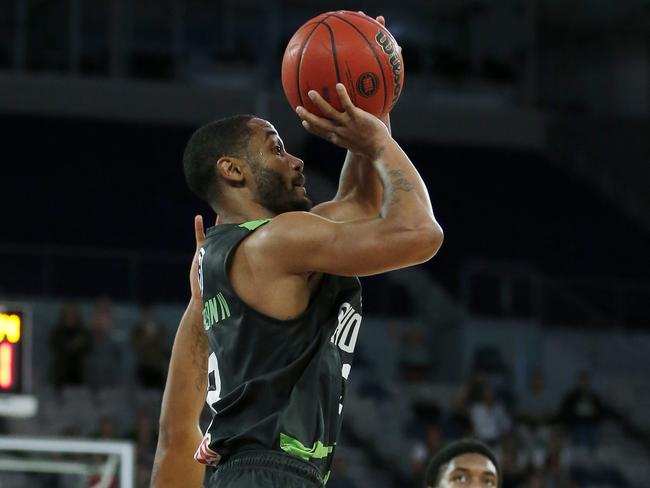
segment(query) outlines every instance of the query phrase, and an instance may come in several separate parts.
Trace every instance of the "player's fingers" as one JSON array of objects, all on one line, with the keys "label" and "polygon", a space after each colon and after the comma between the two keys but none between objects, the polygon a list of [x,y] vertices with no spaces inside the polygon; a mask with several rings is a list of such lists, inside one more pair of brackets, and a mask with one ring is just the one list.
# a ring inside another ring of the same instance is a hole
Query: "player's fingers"
[{"label": "player's fingers", "polygon": [[377,17],[376,16],[377,23],[378,21],[381,25],[385,26],[385,17],[381,15]]},{"label": "player's fingers", "polygon": [[327,139],[329,133],[330,135],[331,131],[322,128],[311,124],[308,121],[304,120],[302,122],[302,126],[309,132],[314,135]]},{"label": "player's fingers", "polygon": [[339,122],[341,121],[343,114],[330,105],[316,90],[311,90],[307,93],[311,100],[326,118]]},{"label": "player's fingers", "polygon": [[205,238],[205,234],[203,224],[203,219],[201,215],[196,215],[194,220],[195,236],[197,248],[202,244]]},{"label": "player's fingers", "polygon": [[336,88],[337,93],[342,106],[345,112],[346,113],[351,116],[356,109],[356,107],[351,100],[344,85],[341,83],[337,83]]},{"label": "player's fingers", "polygon": [[343,142],[343,139],[337,132],[325,130],[313,127],[308,122],[303,120],[302,124],[305,129],[312,134],[322,138],[337,145],[341,146]]},{"label": "player's fingers", "polygon": [[320,117],[310,112],[303,107],[299,106],[296,110],[296,112],[300,118],[304,121],[308,122],[309,126],[317,130],[322,130],[331,132],[336,129],[336,125],[332,122],[326,118]]},{"label": "player's fingers", "polygon": [[219,214],[217,214],[215,222],[215,225],[219,225],[223,223],[222,222],[221,218]]}]

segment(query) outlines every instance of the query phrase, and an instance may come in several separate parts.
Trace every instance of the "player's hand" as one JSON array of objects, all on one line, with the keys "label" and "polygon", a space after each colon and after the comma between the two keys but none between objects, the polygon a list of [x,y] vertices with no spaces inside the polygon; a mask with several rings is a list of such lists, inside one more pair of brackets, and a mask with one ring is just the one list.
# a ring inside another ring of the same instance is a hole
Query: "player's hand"
[{"label": "player's hand", "polygon": [[319,94],[314,90],[309,90],[308,95],[324,116],[320,117],[310,112],[301,106],[297,107],[296,112],[301,119],[303,127],[309,132],[331,142],[352,152],[374,160],[390,135],[386,125],[373,115],[355,106],[351,100],[344,85],[337,82],[336,91],[344,111],[340,112],[333,107]]},{"label": "player's hand", "polygon": [[196,245],[195,254],[193,258],[189,277],[190,281],[191,295],[192,299],[198,303],[202,303],[202,298],[199,280],[199,252],[203,245],[205,238],[205,233],[202,216],[197,214],[194,219],[194,226]]},{"label": "player's hand", "polygon": [[[195,255],[194,255],[190,271],[190,279],[191,295],[193,300],[202,301],[199,278],[199,252],[205,239],[205,233],[202,216],[200,215],[196,215],[194,221],[194,225],[196,245]],[[218,214],[214,225],[220,225],[222,222],[220,217]]]}]

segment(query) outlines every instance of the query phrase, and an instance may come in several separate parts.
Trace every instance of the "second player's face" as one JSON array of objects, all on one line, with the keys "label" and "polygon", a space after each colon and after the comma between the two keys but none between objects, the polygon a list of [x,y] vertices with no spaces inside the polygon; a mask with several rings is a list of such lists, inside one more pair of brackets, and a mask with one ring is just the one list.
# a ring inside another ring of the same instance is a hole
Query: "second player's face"
[{"label": "second player's face", "polygon": [[248,123],[255,130],[251,143],[254,148],[251,155],[250,168],[255,181],[258,202],[266,208],[277,214],[289,211],[308,211],[313,203],[306,197],[305,179],[303,172],[304,164],[302,160],[286,152],[282,141],[274,127],[269,122],[255,118]]},{"label": "second player's face", "polygon": [[456,457],[449,463],[437,488],[496,488],[498,484],[496,468],[490,459],[480,454],[474,453],[468,453]]}]

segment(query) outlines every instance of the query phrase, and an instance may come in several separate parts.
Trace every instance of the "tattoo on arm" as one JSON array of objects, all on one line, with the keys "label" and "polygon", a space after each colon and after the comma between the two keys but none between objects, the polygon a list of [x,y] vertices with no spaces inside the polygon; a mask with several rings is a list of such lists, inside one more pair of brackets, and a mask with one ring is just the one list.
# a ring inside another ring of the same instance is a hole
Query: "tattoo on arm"
[{"label": "tattoo on arm", "polygon": [[196,390],[200,391],[203,389],[205,378],[207,378],[208,370],[208,363],[207,359],[208,355],[208,342],[201,323],[195,323],[192,327],[194,337],[191,349],[193,366],[196,374],[195,381]]},{"label": "tattoo on arm", "polygon": [[390,170],[388,173],[390,180],[389,186],[390,188],[390,198],[389,205],[394,205],[400,201],[399,197],[397,196],[397,192],[400,191],[409,192],[413,190],[414,186],[409,180],[405,178],[400,170]]}]

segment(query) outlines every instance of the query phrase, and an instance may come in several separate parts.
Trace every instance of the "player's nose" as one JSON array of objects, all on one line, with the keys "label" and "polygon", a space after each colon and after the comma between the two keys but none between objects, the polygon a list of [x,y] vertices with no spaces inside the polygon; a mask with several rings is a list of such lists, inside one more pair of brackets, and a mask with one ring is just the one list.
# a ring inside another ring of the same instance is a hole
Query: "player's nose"
[{"label": "player's nose", "polygon": [[297,171],[302,172],[304,168],[304,162],[303,160],[292,155],[291,158],[291,168]]}]

